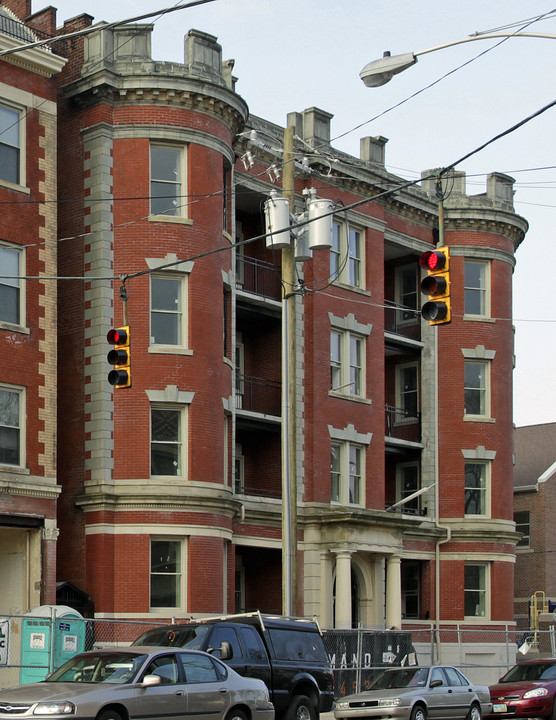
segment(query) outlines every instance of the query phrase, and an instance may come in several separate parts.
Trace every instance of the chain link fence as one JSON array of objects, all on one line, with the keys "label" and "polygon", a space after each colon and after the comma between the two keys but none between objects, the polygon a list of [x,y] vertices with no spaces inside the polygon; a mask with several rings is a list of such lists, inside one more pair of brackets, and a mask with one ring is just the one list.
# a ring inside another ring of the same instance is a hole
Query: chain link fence
[{"label": "chain link fence", "polygon": [[[461,625],[437,629],[431,624],[418,626],[410,631],[357,629],[351,630],[323,629],[324,642],[335,674],[335,693],[338,697],[365,689],[382,669],[396,665],[414,665],[446,664],[456,666],[473,682],[485,685],[492,684],[518,660],[538,656],[556,656],[555,628],[530,633],[507,626],[496,629],[489,627],[483,629],[471,628]],[[55,614],[55,608],[49,608],[50,615],[0,616],[0,689],[43,679],[49,673],[78,652],[94,648],[128,645],[142,633],[163,622],[122,621],[84,618],[77,613]]]}]

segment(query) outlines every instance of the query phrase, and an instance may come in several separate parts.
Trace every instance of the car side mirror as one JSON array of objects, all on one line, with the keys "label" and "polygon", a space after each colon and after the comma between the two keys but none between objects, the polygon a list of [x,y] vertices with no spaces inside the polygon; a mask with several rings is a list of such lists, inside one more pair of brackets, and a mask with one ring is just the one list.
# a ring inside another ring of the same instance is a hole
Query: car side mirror
[{"label": "car side mirror", "polygon": [[218,658],[224,661],[233,658],[233,649],[231,645],[228,641],[222,641],[220,648],[208,648],[206,652],[211,654],[215,654]]},{"label": "car side mirror", "polygon": [[149,674],[145,676],[141,684],[145,687],[156,686],[161,684],[161,678],[159,675]]},{"label": "car side mirror", "polygon": [[440,679],[433,679],[430,684],[430,688],[433,688],[438,687],[443,685],[443,681]]}]

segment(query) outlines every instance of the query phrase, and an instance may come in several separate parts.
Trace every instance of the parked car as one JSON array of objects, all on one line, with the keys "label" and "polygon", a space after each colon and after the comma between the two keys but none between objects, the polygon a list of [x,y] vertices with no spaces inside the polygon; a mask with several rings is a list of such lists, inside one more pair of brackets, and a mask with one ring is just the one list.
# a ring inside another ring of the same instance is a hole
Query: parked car
[{"label": "parked car", "polygon": [[163,626],[147,631],[134,641],[133,646],[152,645],[164,645],[209,651],[217,656],[222,655],[222,647],[226,647],[226,657],[222,656],[223,661],[243,676],[258,678],[266,683],[278,718],[286,720],[316,720],[320,712],[326,712],[332,709],[334,696],[332,671],[318,623],[303,619],[286,619],[254,612],[218,618],[198,619],[178,624]]},{"label": "parked car", "polygon": [[437,720],[451,718],[465,718],[469,720],[481,720],[482,715],[490,713],[491,705],[488,687],[474,685],[456,668],[448,666],[414,667],[389,668],[376,677],[367,690],[338,699],[335,706],[334,713],[336,719],[363,718],[394,718],[402,720]]},{"label": "parked car", "polygon": [[274,720],[274,710],[265,684],[260,680],[242,677],[222,662],[206,653],[179,649],[137,647],[133,648],[114,648],[80,653],[68,661],[42,681],[0,691],[0,719],[10,720],[66,718],[84,720],[127,720],[131,718],[154,720],[165,717],[174,720],[188,720],[206,718],[208,714],[216,720]]},{"label": "parked car", "polygon": [[493,706],[491,717],[545,717],[556,718],[556,659],[546,659],[525,660],[512,667],[496,684],[489,687]]}]

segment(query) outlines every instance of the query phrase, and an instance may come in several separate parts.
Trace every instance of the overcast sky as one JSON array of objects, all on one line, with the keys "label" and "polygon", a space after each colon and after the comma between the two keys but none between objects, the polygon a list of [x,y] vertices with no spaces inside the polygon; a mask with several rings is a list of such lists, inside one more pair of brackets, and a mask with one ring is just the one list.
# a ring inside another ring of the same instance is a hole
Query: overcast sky
[{"label": "overcast sky", "polygon": [[[470,0],[461,3],[442,0],[218,0],[199,7],[175,12],[154,20],[153,58],[183,62],[183,37],[190,27],[215,35],[223,47],[223,59],[235,59],[236,90],[244,97],[252,113],[284,126],[288,113],[316,106],[332,114],[332,146],[358,156],[360,137],[382,135],[389,139],[386,149],[386,167],[404,178],[414,179],[424,169],[446,166],[555,99],[556,41],[545,39],[511,39],[485,53],[499,41],[482,40],[423,55],[417,64],[381,88],[367,89],[358,77],[362,67],[388,50],[395,54],[422,50],[519,21],[525,23],[554,9],[551,4],[537,0]],[[514,322],[516,330],[516,368],[514,374],[514,422],[518,426],[556,421],[556,385],[553,368],[556,356],[556,309],[554,301],[556,281],[556,109],[551,109],[457,167],[468,173],[467,192],[472,195],[486,191],[486,174],[495,171],[507,173],[516,179],[515,209],[530,222],[530,230],[518,251],[514,282]],[[168,0],[52,0],[58,11],[58,24],[85,11],[99,20],[115,21],[178,4]],[[404,104],[372,120],[481,52],[478,58]],[[529,25],[527,32],[556,33],[555,16]],[[33,12],[49,4],[33,0]]]}]

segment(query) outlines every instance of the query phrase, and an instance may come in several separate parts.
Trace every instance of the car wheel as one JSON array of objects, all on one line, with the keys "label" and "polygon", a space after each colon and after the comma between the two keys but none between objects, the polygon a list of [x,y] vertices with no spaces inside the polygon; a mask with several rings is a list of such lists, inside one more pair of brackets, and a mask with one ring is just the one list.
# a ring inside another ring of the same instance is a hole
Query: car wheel
[{"label": "car wheel", "polygon": [[426,709],[421,705],[417,705],[412,708],[410,720],[426,720],[427,716]]},{"label": "car wheel", "polygon": [[292,698],[285,715],[285,720],[316,720],[317,716],[316,708],[308,697],[301,695],[297,695]]},{"label": "car wheel", "polygon": [[232,709],[228,714],[226,717],[226,720],[248,720],[246,714],[242,711],[238,709]]},{"label": "car wheel", "polygon": [[474,703],[470,708],[466,716],[466,720],[482,720],[482,714],[480,706]]},{"label": "car wheel", "polygon": [[123,720],[122,715],[116,711],[109,708],[100,712],[97,716],[96,720]]}]

